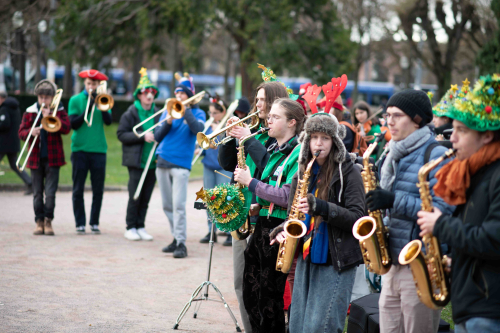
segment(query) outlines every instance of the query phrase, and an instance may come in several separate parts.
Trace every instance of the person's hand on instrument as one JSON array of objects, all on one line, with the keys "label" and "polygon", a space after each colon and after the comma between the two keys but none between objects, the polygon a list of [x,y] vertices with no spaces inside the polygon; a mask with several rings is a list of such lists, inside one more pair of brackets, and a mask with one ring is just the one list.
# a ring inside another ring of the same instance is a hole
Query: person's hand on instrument
[{"label": "person's hand on instrument", "polygon": [[417,223],[420,227],[421,231],[419,235],[422,237],[427,234],[432,234],[433,232],[434,227],[437,220],[442,214],[442,212],[436,207],[434,207],[434,212],[420,211],[417,214],[418,218]]},{"label": "person's hand on instrument", "polygon": [[236,126],[231,129],[230,134],[231,136],[236,138],[239,139],[243,138],[243,137],[251,134],[251,132],[247,124],[241,124],[244,126]]},{"label": "person's hand on instrument", "polygon": [[38,136],[40,135],[41,127],[36,127],[33,129],[32,136]]},{"label": "person's hand on instrument", "polygon": [[392,208],[394,203],[395,195],[391,192],[387,190],[382,189],[378,186],[375,190],[369,191],[366,195],[366,203],[369,211],[376,211],[376,210]]},{"label": "person's hand on instrument", "polygon": [[155,135],[151,132],[147,132],[149,133],[146,133],[144,137],[146,142],[150,143],[155,141],[154,136]]},{"label": "person's hand on instrument", "polygon": [[272,245],[277,242],[279,243],[283,243],[286,238],[286,235],[284,231],[281,231],[281,232],[277,234],[275,238],[271,240],[270,245]]},{"label": "person's hand on instrument", "polygon": [[42,110],[42,116],[45,117],[50,115],[50,110],[49,106],[45,105],[43,109]]},{"label": "person's hand on instrument", "polygon": [[249,168],[241,169],[238,167],[237,167],[234,172],[234,177],[235,181],[239,182],[239,183],[244,185],[248,187],[252,179]]},{"label": "person's hand on instrument", "polygon": [[[234,123],[235,122],[239,121],[239,118],[234,116],[230,118],[227,122],[225,126],[226,127]],[[229,130],[226,130],[226,136],[228,137],[232,135],[230,135],[231,129],[227,129]]]},{"label": "person's hand on instrument", "polygon": [[299,199],[299,205],[298,207],[299,211],[305,214],[308,214],[309,212],[309,206],[308,202],[307,197],[303,197]]}]

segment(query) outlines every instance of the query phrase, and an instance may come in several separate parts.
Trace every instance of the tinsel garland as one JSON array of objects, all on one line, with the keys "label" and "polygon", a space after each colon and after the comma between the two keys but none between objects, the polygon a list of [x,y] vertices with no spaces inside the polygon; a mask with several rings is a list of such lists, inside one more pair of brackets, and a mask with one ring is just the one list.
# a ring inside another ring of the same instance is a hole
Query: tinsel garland
[{"label": "tinsel garland", "polygon": [[268,68],[263,65],[259,64],[257,64],[259,68],[263,70],[262,75],[261,73],[262,79],[266,82],[280,82],[285,88],[288,94],[290,99],[294,100],[298,100],[299,95],[294,94],[292,89],[288,87],[282,82],[279,80],[272,70],[272,69]]},{"label": "tinsel garland", "polygon": [[474,130],[482,132],[487,131],[494,131],[500,129],[500,76],[496,74],[481,77],[475,84],[473,91],[469,91],[462,97],[456,98],[455,102],[448,110],[445,115],[451,118],[462,122],[468,127]]},{"label": "tinsel garland", "polygon": [[223,184],[211,189],[204,190],[203,187],[197,194],[199,199],[200,198],[206,203],[211,220],[216,223],[218,229],[225,232],[230,232],[236,230],[245,222],[247,215],[245,212],[245,199],[243,194],[236,184]]}]

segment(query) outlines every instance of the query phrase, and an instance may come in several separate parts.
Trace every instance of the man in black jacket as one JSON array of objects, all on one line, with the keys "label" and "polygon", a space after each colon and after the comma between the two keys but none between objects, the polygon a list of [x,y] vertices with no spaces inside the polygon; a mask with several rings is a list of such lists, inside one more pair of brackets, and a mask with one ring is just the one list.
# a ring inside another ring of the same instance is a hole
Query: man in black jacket
[{"label": "man in black jacket", "polygon": [[[156,181],[156,156],[152,151],[156,148],[153,131],[151,131],[139,137],[139,135],[159,121],[160,114],[145,123],[136,130],[137,136],[133,130],[134,126],[144,121],[153,115],[159,109],[154,105],[154,100],[158,94],[158,88],[154,86],[148,78],[146,70],[144,68],[141,72],[142,76],[134,94],[135,101],[121,117],[117,132],[118,138],[122,143],[122,165],[128,167],[129,175],[128,189],[129,193],[129,198],[127,208],[125,238],[135,241],[140,240],[153,240],[153,237],[146,232],[145,227],[145,220],[149,203]],[[134,200],[134,196],[146,167],[148,167],[139,196]],[[153,155],[152,160],[147,164],[151,153]]]},{"label": "man in black jacket", "polygon": [[456,159],[443,167],[437,176],[438,182],[434,188],[434,192],[448,203],[457,206],[453,216],[442,214],[440,210],[435,208],[433,212],[420,211],[418,221],[421,231],[420,236],[431,233],[441,241],[452,247],[452,259],[447,261],[448,271],[451,265],[451,299],[456,333],[473,332],[489,333],[500,332],[500,243],[500,108],[498,101],[500,78],[495,75],[480,78],[472,94],[463,99],[459,99],[446,111],[446,116],[452,118],[454,130],[450,140],[456,150]]},{"label": "man in black jacket", "polygon": [[24,171],[20,172],[16,166],[17,154],[20,150],[20,140],[18,136],[18,132],[21,122],[21,115],[18,101],[14,98],[9,96],[4,92],[0,92],[0,161],[7,155],[10,167],[23,181],[27,187],[26,195],[33,193],[32,192],[32,185],[30,176]]}]

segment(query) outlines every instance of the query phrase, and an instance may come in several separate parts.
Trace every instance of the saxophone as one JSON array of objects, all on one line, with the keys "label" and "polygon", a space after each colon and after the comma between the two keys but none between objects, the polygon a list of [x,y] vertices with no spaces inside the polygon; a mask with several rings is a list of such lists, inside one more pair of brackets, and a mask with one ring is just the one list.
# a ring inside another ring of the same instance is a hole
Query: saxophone
[{"label": "saxophone", "polygon": [[[257,135],[267,132],[270,129],[263,127],[254,133],[246,136],[240,139],[239,142],[237,157],[238,168],[243,169],[247,169],[246,163],[246,159],[244,151],[244,143],[249,139]],[[238,240],[242,240],[247,238],[253,231],[250,222],[249,216],[247,216],[245,223],[237,229],[231,232],[232,237]],[[242,185],[244,184],[238,183],[239,188],[242,189],[246,186]]]},{"label": "saxophone", "polygon": [[302,237],[306,234],[307,229],[303,221],[306,218],[304,213],[300,212],[298,208],[300,199],[307,197],[309,184],[310,172],[314,163],[314,162],[319,155],[321,151],[317,151],[307,166],[301,179],[298,181],[296,190],[293,201],[287,221],[284,226],[284,231],[286,235],[286,239],[280,245],[276,265],[276,270],[286,274],[288,273],[292,265],[298,241]]},{"label": "saxophone", "polygon": [[[379,275],[383,275],[387,273],[392,265],[390,255],[388,249],[388,230],[383,222],[381,210],[367,212],[370,216],[365,216],[357,220],[353,227],[353,236],[358,239],[365,264],[368,270]],[[363,155],[363,171],[361,173],[366,193],[376,188],[376,180],[374,172],[371,169],[371,165],[369,161],[370,156],[379,142],[384,136],[385,132],[378,135],[375,141],[367,149]]]},{"label": "saxophone", "polygon": [[[414,240],[408,243],[402,250],[399,256],[399,261],[401,265],[405,265],[409,264],[411,269],[420,301],[428,307],[432,309],[439,309],[445,306],[450,300],[449,289],[450,291],[449,277],[444,268],[447,257],[441,255],[440,243],[437,238],[429,234],[423,236],[422,241],[418,240]],[[421,211],[433,212],[432,198],[429,187],[428,174],[444,160],[453,156],[456,151],[450,148],[447,152],[437,159],[429,162],[420,168],[418,175],[419,182],[418,185],[422,202]],[[426,254],[423,253],[422,248],[424,244]]]}]

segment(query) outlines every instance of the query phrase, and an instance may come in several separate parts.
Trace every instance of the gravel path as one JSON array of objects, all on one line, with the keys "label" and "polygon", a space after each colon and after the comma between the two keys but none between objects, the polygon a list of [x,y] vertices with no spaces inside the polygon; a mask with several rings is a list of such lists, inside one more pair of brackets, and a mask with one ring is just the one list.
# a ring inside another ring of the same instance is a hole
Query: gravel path
[{"label": "gravel path", "polygon": [[[101,235],[91,235],[87,226],[87,234],[83,236],[76,235],[72,209],[71,192],[57,192],[55,219],[53,223],[56,236],[33,236],[32,232],[35,226],[32,202],[32,196],[25,196],[20,192],[0,192],[0,292],[0,332],[176,332],[172,328],[179,313],[197,286],[205,280],[208,261],[208,245],[197,242],[207,233],[206,212],[192,209],[196,191],[203,185],[201,181],[189,182],[188,201],[188,257],[184,259],[174,259],[171,254],[163,254],[160,249],[173,240],[167,220],[161,208],[160,190],[155,189],[147,216],[146,228],[155,240],[151,242],[131,242],[122,237],[125,230],[125,214],[128,197],[128,192],[105,192],[101,215]],[[221,303],[203,301],[197,319],[193,319],[193,306],[179,326],[179,332],[235,332],[235,327],[227,311]],[[240,318],[233,283],[231,248],[221,246],[223,240],[221,236],[214,248],[211,280],[221,291],[239,322]],[[85,203],[88,218],[90,211],[91,193],[85,192]],[[211,297],[216,298],[215,292],[211,289]]]}]

